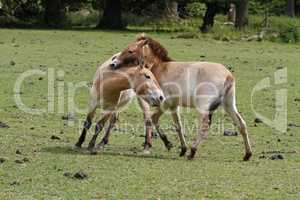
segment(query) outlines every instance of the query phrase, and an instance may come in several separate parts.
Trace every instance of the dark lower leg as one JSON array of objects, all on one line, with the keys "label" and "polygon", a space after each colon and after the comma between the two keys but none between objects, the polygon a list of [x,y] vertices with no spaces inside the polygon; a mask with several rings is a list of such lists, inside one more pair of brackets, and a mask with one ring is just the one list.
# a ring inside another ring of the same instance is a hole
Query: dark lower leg
[{"label": "dark lower leg", "polygon": [[151,120],[146,120],[145,123],[146,130],[146,134],[144,146],[144,151],[149,151],[152,146],[152,137],[151,139],[152,133],[152,124]]},{"label": "dark lower leg", "polygon": [[252,155],[252,152],[250,143],[248,135],[245,121],[243,119],[239,113],[235,111],[234,106],[230,105],[226,107],[225,108],[226,111],[232,119],[235,125],[236,124],[238,126],[239,132],[242,135],[245,148],[245,154],[243,158],[244,161],[248,161]]},{"label": "dark lower leg", "polygon": [[176,130],[178,134],[181,144],[181,149],[180,156],[184,156],[187,150],[187,146],[185,138],[183,131],[182,125],[178,111],[177,110],[172,113],[173,120],[175,124]]},{"label": "dark lower leg", "polygon": [[209,123],[209,118],[208,114],[203,114],[202,119],[201,127],[197,137],[193,143],[190,154],[189,153],[188,159],[193,159],[196,153],[198,145],[204,141],[208,137]]},{"label": "dark lower leg", "polygon": [[252,152],[250,143],[247,131],[246,124],[242,118],[239,113],[236,113],[236,116],[239,122],[239,127],[241,135],[242,135],[245,147],[245,154],[243,159],[244,161],[248,161],[252,155]]},{"label": "dark lower leg", "polygon": [[161,129],[160,130],[159,124],[156,124],[155,126],[158,133],[166,148],[169,150],[173,147],[173,144],[169,141],[167,137]]},{"label": "dark lower leg", "polygon": [[83,127],[82,132],[76,144],[75,145],[75,146],[80,148],[83,143],[85,140],[87,131],[91,126],[92,122],[91,121],[91,116],[88,115],[84,123]]},{"label": "dark lower leg", "polygon": [[117,120],[116,114],[114,114],[111,118],[110,123],[106,131],[104,136],[101,141],[97,146],[97,148],[99,148],[104,147],[107,143],[108,145],[110,134],[111,132],[114,127]]},{"label": "dark lower leg", "polygon": [[160,128],[159,123],[158,124],[160,116],[164,113],[159,109],[156,113],[153,114],[151,118],[152,118],[152,121],[155,126],[156,129],[158,133],[166,148],[169,150],[173,147],[173,144],[169,141],[167,137],[164,133]]},{"label": "dark lower leg", "polygon": [[95,132],[90,142],[89,141],[88,149],[90,150],[94,148],[96,141],[97,138],[99,134],[102,130],[104,127],[105,123],[109,118],[111,115],[110,113],[103,116],[101,120],[99,120],[95,127]]}]

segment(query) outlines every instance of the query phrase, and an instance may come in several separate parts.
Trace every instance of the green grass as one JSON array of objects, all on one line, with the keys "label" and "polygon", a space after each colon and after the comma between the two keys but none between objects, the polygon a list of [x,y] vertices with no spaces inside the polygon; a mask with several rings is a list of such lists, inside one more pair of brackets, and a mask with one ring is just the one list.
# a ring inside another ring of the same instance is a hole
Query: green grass
[{"label": "green grass", "polygon": [[[61,117],[69,112],[66,103],[69,90],[65,88],[65,113],[57,113],[57,87],[55,91],[55,112],[38,115],[25,114],[15,106],[13,89],[17,77],[25,71],[32,69],[46,70],[52,68],[65,71],[64,84],[91,80],[96,70],[96,65],[122,49],[135,38],[136,33],[126,32],[77,31],[26,30],[0,29],[0,121],[8,124],[11,128],[0,128],[0,157],[7,160],[0,165],[0,199],[156,199],[277,199],[300,199],[300,142],[299,127],[290,127],[286,133],[281,133],[263,124],[254,125],[254,115],[250,106],[251,89],[263,78],[270,77],[273,84],[273,75],[279,66],[288,67],[288,82],[275,88],[288,88],[288,123],[299,124],[300,102],[293,99],[300,97],[299,45],[262,42],[219,41],[201,36],[197,39],[180,39],[166,33],[152,33],[151,35],[163,43],[170,52],[171,57],[180,60],[205,60],[223,63],[232,67],[237,81],[237,97],[238,107],[247,122],[254,155],[250,162],[242,162],[243,146],[241,137],[224,137],[221,132],[217,132],[217,128],[224,116],[220,109],[215,115],[212,130],[208,140],[201,145],[194,161],[179,157],[179,142],[173,130],[169,128],[172,124],[170,115],[165,115],[161,121],[170,139],[177,146],[168,153],[159,139],[154,140],[152,154],[148,156],[142,156],[143,126],[142,114],[134,103],[121,113],[117,129],[113,133],[110,144],[103,152],[94,156],[84,153],[76,153],[71,150],[72,145],[76,142],[84,115],[77,113],[75,123],[68,124]],[[22,100],[29,106],[44,108],[47,104],[47,77],[33,76],[22,84]],[[255,95],[255,109],[267,116],[274,116],[274,86],[270,90],[262,91]],[[197,133],[191,129],[197,120],[195,111],[182,108],[182,116],[187,132],[187,138],[190,145]],[[84,88],[76,93],[76,104],[83,108],[87,105],[88,93]],[[65,172],[73,173],[80,170],[85,171],[89,177],[84,180],[78,180],[63,176]],[[280,151],[285,160],[260,159],[264,152],[268,152],[267,157],[272,155],[271,151]],[[136,130],[124,131],[126,122],[137,126]],[[22,159],[26,156],[30,161],[20,165],[15,163],[15,159]],[[227,118],[225,116],[225,128],[232,128]],[[62,140],[50,140],[51,135],[59,136]],[[22,155],[15,154],[17,149],[21,151]],[[88,140],[94,131],[91,129]]]}]

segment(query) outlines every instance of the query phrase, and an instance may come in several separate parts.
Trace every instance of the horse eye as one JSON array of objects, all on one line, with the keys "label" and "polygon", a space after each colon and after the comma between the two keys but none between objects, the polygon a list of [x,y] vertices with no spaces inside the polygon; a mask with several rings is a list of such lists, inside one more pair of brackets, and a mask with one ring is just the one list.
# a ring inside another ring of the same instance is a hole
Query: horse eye
[{"label": "horse eye", "polygon": [[134,52],[131,50],[129,50],[128,53],[132,54]]},{"label": "horse eye", "polygon": [[146,74],[145,74],[145,78],[150,79],[152,78],[148,75]]}]

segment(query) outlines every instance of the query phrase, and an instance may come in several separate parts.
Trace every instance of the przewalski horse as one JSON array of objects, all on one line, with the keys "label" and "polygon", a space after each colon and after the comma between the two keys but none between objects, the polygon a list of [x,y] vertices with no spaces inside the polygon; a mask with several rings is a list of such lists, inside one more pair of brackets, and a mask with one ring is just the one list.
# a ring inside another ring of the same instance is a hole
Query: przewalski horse
[{"label": "przewalski horse", "polygon": [[[148,36],[142,35],[135,42],[130,44],[112,61],[111,66],[115,70],[123,67],[125,63],[136,62],[141,56],[145,63],[151,70],[162,89],[166,98],[163,106],[152,115],[152,121],[156,127],[158,132],[160,132],[158,121],[163,112],[162,108],[166,108],[172,110],[172,117],[177,126],[176,127],[181,143],[181,156],[185,155],[187,150],[187,146],[183,132],[182,125],[178,111],[178,106],[191,107],[196,108],[199,113],[199,122],[201,125],[199,132],[192,145],[190,154],[188,156],[189,160],[193,158],[197,150],[199,144],[208,137],[208,132],[211,122],[213,112],[220,104],[238,127],[239,131],[243,138],[245,149],[244,161],[249,160],[252,155],[252,152],[245,122],[239,113],[236,106],[235,87],[235,81],[233,76],[229,70],[223,65],[218,63],[204,62],[178,62],[174,61],[168,57],[168,53],[162,45]],[[146,107],[148,105],[141,105]]]},{"label": "przewalski horse", "polygon": [[[76,148],[80,148],[85,139],[87,131],[91,126],[96,110],[100,106],[103,110],[103,116],[97,123],[95,127],[95,132],[89,144],[88,149],[93,152],[97,137],[103,128],[107,120],[110,120],[110,126],[108,130],[99,145],[99,146],[103,146],[107,143],[111,127],[116,122],[116,113],[119,108],[128,103],[135,94],[137,94],[139,98],[153,106],[158,106],[164,101],[164,95],[159,85],[151,71],[144,67],[140,60],[134,63],[130,63],[118,70],[111,70],[109,64],[113,58],[111,58],[100,66],[97,71],[90,92],[90,100],[87,117],[83,127],[83,129],[78,141],[75,145]],[[128,89],[133,89],[134,91],[130,90]]]}]

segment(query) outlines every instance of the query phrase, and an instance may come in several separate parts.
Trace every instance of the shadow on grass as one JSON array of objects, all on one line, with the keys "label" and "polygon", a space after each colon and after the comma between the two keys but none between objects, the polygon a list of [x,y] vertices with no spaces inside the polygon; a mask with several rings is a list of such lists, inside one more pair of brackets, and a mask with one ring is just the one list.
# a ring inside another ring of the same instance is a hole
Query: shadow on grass
[{"label": "shadow on grass", "polygon": [[122,146],[113,146],[105,147],[107,148],[101,150],[95,155],[96,154],[92,154],[86,149],[88,148],[83,148],[76,150],[72,148],[74,147],[68,146],[50,146],[48,147],[42,148],[42,152],[45,152],[53,154],[59,154],[80,155],[96,156],[100,155],[119,156],[121,156],[135,158],[141,158],[158,159],[171,160],[175,160],[179,158],[180,157],[177,158],[160,154],[153,154],[153,153],[149,155],[144,154],[141,152],[131,151],[128,147]]}]

